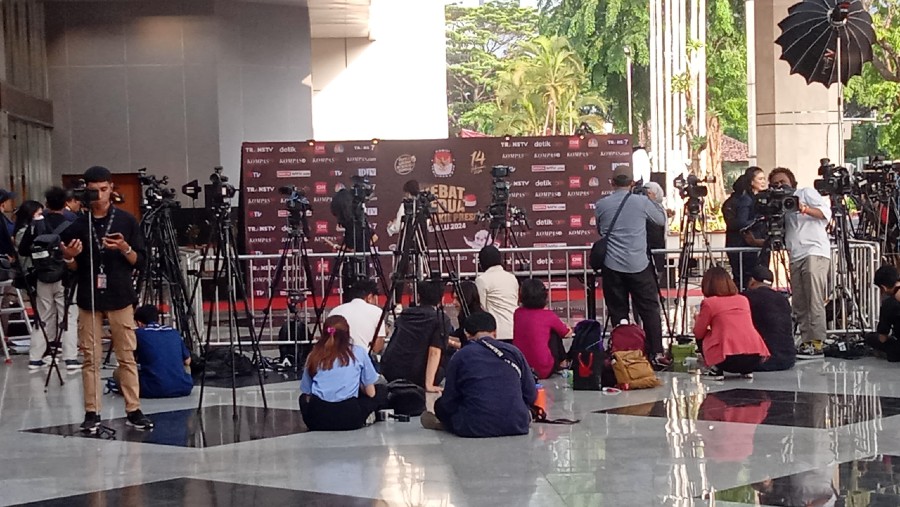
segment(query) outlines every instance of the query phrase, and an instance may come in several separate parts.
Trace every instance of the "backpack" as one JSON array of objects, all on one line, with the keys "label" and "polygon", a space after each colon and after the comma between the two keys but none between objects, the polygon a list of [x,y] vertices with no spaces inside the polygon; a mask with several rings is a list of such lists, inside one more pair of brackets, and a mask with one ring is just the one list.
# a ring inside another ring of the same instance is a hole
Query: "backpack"
[{"label": "backpack", "polygon": [[643,353],[646,347],[646,336],[644,330],[639,326],[635,324],[626,324],[617,325],[612,331],[610,337],[610,348],[612,353],[623,351],[639,350]]},{"label": "backpack", "polygon": [[61,234],[73,222],[65,221],[50,232],[45,232],[34,237],[32,241],[31,250],[32,269],[37,280],[44,283],[51,284],[61,281],[65,276],[67,271],[63,259],[63,253],[60,247],[61,241]]},{"label": "backpack", "polygon": [[660,386],[661,382],[656,376],[654,371],[645,354],[646,335],[642,328],[634,324],[625,323],[619,325],[613,329],[610,339],[610,348],[612,356],[612,367],[617,385],[631,389],[644,389]]},{"label": "backpack", "polygon": [[387,383],[388,394],[387,399],[388,407],[394,410],[394,413],[413,417],[420,416],[426,409],[426,396],[424,388],[404,379],[397,379]]},{"label": "backpack", "polygon": [[584,320],[576,324],[572,346],[569,351],[573,380],[573,390],[599,390],[603,387],[610,387],[615,385],[615,378],[612,369],[611,361],[605,353],[603,346],[603,326],[595,320]]},{"label": "backpack", "polygon": [[203,363],[203,370],[205,378],[227,378],[232,376],[232,361],[234,364],[234,372],[235,376],[246,376],[254,373],[254,367],[249,358],[232,350],[231,347],[210,347]]}]

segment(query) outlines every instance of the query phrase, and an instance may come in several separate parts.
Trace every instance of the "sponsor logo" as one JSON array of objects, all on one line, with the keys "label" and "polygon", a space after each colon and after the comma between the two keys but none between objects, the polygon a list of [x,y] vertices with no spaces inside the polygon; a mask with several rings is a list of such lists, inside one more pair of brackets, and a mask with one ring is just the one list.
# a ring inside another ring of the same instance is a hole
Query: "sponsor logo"
[{"label": "sponsor logo", "polygon": [[343,153],[344,153],[345,149],[343,145],[341,144],[336,144],[334,147],[334,153],[338,154]]},{"label": "sponsor logo", "polygon": [[257,277],[253,277],[252,279],[253,283],[268,283],[272,280],[267,276],[259,276]]},{"label": "sponsor logo", "polygon": [[550,219],[539,219],[535,221],[535,225],[539,227],[551,226],[554,225],[554,220]]},{"label": "sponsor logo", "polygon": [[284,147],[280,147],[278,151],[280,152],[278,153],[295,153],[297,152],[296,147],[292,146],[286,146]]},{"label": "sponsor logo", "polygon": [[599,147],[599,143],[598,139],[594,138],[590,138],[589,140],[588,138],[588,147],[591,148],[597,148]]},{"label": "sponsor logo", "polygon": [[247,186],[244,190],[248,193],[259,193],[272,192],[276,190],[276,187],[272,186]]},{"label": "sponsor logo", "polygon": [[572,189],[576,189],[581,188],[582,181],[580,176],[570,176],[569,179],[569,188]]},{"label": "sponsor logo", "polygon": [[568,146],[570,150],[576,150],[580,148],[580,139],[578,138],[570,138],[568,141]]},{"label": "sponsor logo", "polygon": [[319,143],[315,143],[314,148],[314,154],[317,155],[324,155],[326,152],[326,148],[324,144]]},{"label": "sponsor logo", "polygon": [[631,153],[627,151],[600,151],[599,154],[600,157],[631,157]]},{"label": "sponsor logo", "polygon": [[[378,208],[372,207],[365,207],[365,212],[367,216],[377,216],[378,214]],[[374,230],[375,224],[370,224]]]},{"label": "sponsor logo", "polygon": [[535,173],[554,172],[564,172],[566,166],[562,164],[554,164],[550,165],[531,165],[531,171]]},{"label": "sponsor logo", "polygon": [[553,182],[550,180],[539,180],[535,182],[535,187],[548,187],[553,185]]},{"label": "sponsor logo", "polygon": [[315,230],[317,235],[324,234],[328,234],[329,230],[329,223],[326,221],[315,221]]},{"label": "sponsor logo", "polygon": [[416,162],[416,156],[409,154],[402,154],[395,160],[394,165],[394,169],[397,174],[402,175],[408,175],[414,170]]},{"label": "sponsor logo", "polygon": [[586,197],[591,195],[591,192],[586,190],[581,190],[577,191],[571,191],[567,192],[567,197]]},{"label": "sponsor logo", "polygon": [[486,157],[484,152],[480,150],[477,150],[471,153],[470,160],[470,170],[471,174],[480,174],[484,171],[485,167],[485,163]]},{"label": "sponsor logo", "polygon": [[277,215],[280,218],[286,218],[290,216],[290,212],[288,210],[280,209],[282,210],[278,210]]},{"label": "sponsor logo", "polygon": [[346,158],[346,162],[351,163],[365,162],[366,163],[371,162],[375,162],[377,161],[376,157],[362,156],[349,156]]},{"label": "sponsor logo", "polygon": [[584,166],[584,170],[590,172],[597,171],[598,168],[596,164],[585,164]]},{"label": "sponsor logo", "polygon": [[569,217],[569,226],[572,228],[581,228],[582,226],[582,216],[580,215],[573,215]]},{"label": "sponsor logo", "polygon": [[259,211],[252,211],[248,213],[251,218],[261,218],[263,215],[263,213]]},{"label": "sponsor logo", "polygon": [[336,162],[336,159],[333,157],[313,157],[312,162],[313,163],[315,164],[320,163],[330,163],[332,164]]},{"label": "sponsor logo", "polygon": [[[558,259],[556,258],[552,259],[548,259],[545,257],[541,257],[536,260],[535,263],[540,266],[559,264],[562,262],[562,259]],[[563,242],[562,246],[566,246]]]},{"label": "sponsor logo", "polygon": [[538,231],[535,233],[535,237],[559,237],[563,236],[563,232],[561,231]]},{"label": "sponsor logo", "polygon": [[314,197],[312,201],[312,202],[317,203],[327,203],[332,201],[332,197],[330,196],[326,196],[328,197]]},{"label": "sponsor logo", "polygon": [[274,238],[270,237],[252,237],[254,238],[249,238],[249,244],[269,244],[274,242]]},{"label": "sponsor logo", "polygon": [[573,152],[568,152],[566,155],[567,158],[586,158],[590,156],[589,152],[580,151],[577,151]]},{"label": "sponsor logo", "polygon": [[630,167],[630,163],[628,162],[613,162],[611,165],[612,170],[614,171],[618,168],[620,167],[624,167],[626,168]]},{"label": "sponsor logo", "polygon": [[569,263],[572,268],[582,268],[584,265],[584,261],[583,254],[570,254],[569,259]]},{"label": "sponsor logo", "polygon": [[260,178],[262,175],[262,173],[260,172],[254,171],[250,173],[250,177],[254,179]]},{"label": "sponsor logo", "polygon": [[264,290],[254,290],[254,292],[255,296],[259,297],[263,297],[266,295],[266,291]]},{"label": "sponsor logo", "polygon": [[292,165],[307,164],[307,158],[282,158],[284,159],[279,159],[278,163],[281,165]]},{"label": "sponsor logo", "polygon": [[590,230],[583,229],[579,229],[577,230],[570,230],[568,234],[570,236],[588,236],[594,234],[594,232]]},{"label": "sponsor logo", "polygon": [[265,164],[270,162],[270,159],[264,158],[252,158],[250,159],[246,159],[245,162],[246,165],[256,165]]},{"label": "sponsor logo", "polygon": [[[270,153],[274,151],[274,147],[270,146],[266,146],[262,147],[258,147],[255,152],[264,153]],[[253,152],[252,148],[247,149],[251,152]]]},{"label": "sponsor logo", "polygon": [[566,211],[566,203],[548,203],[544,204],[532,204],[532,211],[537,212],[562,211]]},{"label": "sponsor logo", "polygon": [[565,247],[568,245],[564,242],[560,243],[556,242],[558,243],[534,243],[533,247],[536,248],[546,248]]},{"label": "sponsor logo", "polygon": [[432,171],[435,177],[442,178],[447,178],[453,175],[455,168],[451,151],[447,149],[439,149],[434,152],[432,163]]},{"label": "sponsor logo", "polygon": [[328,192],[328,183],[324,182],[316,182],[315,185],[315,190],[314,190],[316,195],[326,195]]},{"label": "sponsor logo", "polygon": [[537,160],[538,159],[542,159],[561,158],[561,153],[557,152],[552,152],[554,153],[536,153],[533,158]]},{"label": "sponsor logo", "polygon": [[512,187],[527,187],[531,183],[530,180],[517,180],[512,182]]},{"label": "sponsor logo", "polygon": [[501,141],[501,147],[506,148],[523,148],[528,146],[528,141]]},{"label": "sponsor logo", "polygon": [[534,195],[535,198],[557,198],[562,197],[562,192],[536,192]]},{"label": "sponsor logo", "polygon": [[247,200],[247,204],[250,205],[269,204],[273,201],[272,200],[271,198],[248,198]]},{"label": "sponsor logo", "polygon": [[600,182],[599,178],[595,177],[591,177],[588,183],[589,188],[590,187],[599,187],[600,183]]},{"label": "sponsor logo", "polygon": [[358,168],[357,171],[358,176],[363,177],[373,177],[377,176],[377,169],[375,168]]},{"label": "sponsor logo", "polygon": [[504,153],[506,154],[502,154],[501,158],[502,160],[513,159],[524,159],[526,155],[523,153]]},{"label": "sponsor logo", "polygon": [[343,171],[341,170],[331,170],[330,172],[329,170],[329,175],[332,176],[339,177],[343,175]]},{"label": "sponsor logo", "polygon": [[375,147],[371,144],[367,144],[369,145],[353,145],[353,151],[373,151]]},{"label": "sponsor logo", "polygon": [[311,177],[311,171],[307,170],[283,170],[276,172],[276,177],[281,179],[286,178],[294,178]]},{"label": "sponsor logo", "polygon": [[274,232],[277,228],[277,226],[272,225],[270,226],[248,226],[247,228],[248,232],[255,233],[270,232]]},{"label": "sponsor logo", "polygon": [[524,192],[509,192],[509,197],[518,199],[525,198],[527,194]]},{"label": "sponsor logo", "polygon": [[591,202],[585,204],[585,209],[588,210],[595,210],[595,203]]},{"label": "sponsor logo", "polygon": [[325,259],[319,259],[316,263],[315,269],[317,273],[328,275],[330,272],[331,263]]},{"label": "sponsor logo", "polygon": [[536,141],[533,143],[533,147],[536,148],[548,148],[552,146],[552,142],[544,140],[546,141]]},{"label": "sponsor logo", "polygon": [[591,216],[589,223],[590,226],[594,227],[597,225],[596,220],[596,216]]}]

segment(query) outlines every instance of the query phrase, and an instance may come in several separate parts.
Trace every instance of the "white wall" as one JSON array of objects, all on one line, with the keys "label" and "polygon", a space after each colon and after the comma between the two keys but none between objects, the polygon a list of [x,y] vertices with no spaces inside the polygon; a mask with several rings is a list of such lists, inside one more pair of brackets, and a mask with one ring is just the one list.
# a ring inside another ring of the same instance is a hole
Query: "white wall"
[{"label": "white wall", "polygon": [[313,130],[315,140],[378,139],[415,139],[444,138],[448,136],[446,87],[446,54],[444,20],[444,2],[440,0],[373,0],[371,15],[371,39],[312,39]]}]

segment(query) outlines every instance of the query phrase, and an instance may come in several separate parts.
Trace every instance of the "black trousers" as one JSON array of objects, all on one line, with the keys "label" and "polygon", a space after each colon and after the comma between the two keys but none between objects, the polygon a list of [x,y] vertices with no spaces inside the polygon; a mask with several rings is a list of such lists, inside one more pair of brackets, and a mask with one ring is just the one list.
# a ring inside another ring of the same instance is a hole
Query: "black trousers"
[{"label": "black trousers", "polygon": [[371,398],[361,391],[357,397],[338,402],[327,402],[313,395],[302,394],[299,403],[304,422],[311,431],[344,431],[362,428],[370,414],[387,406],[387,385],[375,385],[376,394]]},{"label": "black trousers", "polygon": [[725,360],[715,366],[720,370],[724,372],[743,374],[751,373],[758,368],[761,358],[758,354],[739,354],[735,355],[727,356]]},{"label": "black trousers", "polygon": [[791,369],[795,364],[795,358],[793,357],[785,358],[771,357],[765,361],[760,363],[755,369],[755,371],[759,372],[782,371]]},{"label": "black trousers", "polygon": [[548,346],[552,356],[554,359],[554,366],[551,375],[561,370],[560,364],[567,358],[567,352],[562,338],[559,334],[552,330],[551,330],[548,342]]},{"label": "black trousers", "polygon": [[622,319],[627,319],[629,314],[629,296],[648,339],[648,352],[653,355],[663,352],[662,335],[659,294],[657,287],[656,274],[649,264],[646,269],[638,273],[622,273],[607,268],[602,271],[602,284],[605,302],[613,325],[617,325]]},{"label": "black trousers", "polygon": [[865,343],[875,350],[884,353],[888,362],[900,362],[900,341],[893,336],[889,336],[887,341],[883,343],[878,339],[878,333],[874,332],[870,332],[865,335]]}]

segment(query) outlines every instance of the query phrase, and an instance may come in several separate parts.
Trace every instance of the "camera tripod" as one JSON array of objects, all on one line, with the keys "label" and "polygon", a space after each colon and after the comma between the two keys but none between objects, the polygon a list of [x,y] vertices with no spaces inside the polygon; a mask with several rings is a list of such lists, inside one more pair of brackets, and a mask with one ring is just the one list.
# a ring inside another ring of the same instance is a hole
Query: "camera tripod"
[{"label": "camera tripod", "polygon": [[701,224],[705,222],[705,215],[703,211],[703,199],[690,196],[684,206],[681,225],[682,235],[681,239],[682,243],[678,263],[678,277],[676,287],[674,321],[680,323],[680,334],[675,338],[683,340],[690,335],[688,328],[688,303],[689,281],[691,277],[691,267],[696,251],[697,236],[702,236],[705,244],[705,256],[711,265],[715,263],[706,234],[705,227]]},{"label": "camera tripod", "polygon": [[189,350],[202,354],[200,334],[193,306],[189,302],[188,284],[179,262],[180,254],[171,215],[171,209],[178,206],[177,200],[163,199],[154,205],[148,205],[141,222],[141,227],[147,242],[148,262],[147,268],[139,274],[137,281],[137,290],[141,304],[152,304],[161,309],[167,292],[176,327],[180,330]]},{"label": "camera tripod", "polygon": [[525,271],[529,270],[530,264],[519,250],[520,246],[518,239],[517,233],[512,227],[517,224],[523,223],[527,226],[527,221],[523,222],[512,216],[508,205],[504,208],[506,211],[502,217],[495,217],[491,219],[489,231],[491,240],[498,244],[500,249],[512,249],[513,258],[514,262],[513,269]]},{"label": "camera tripod", "polygon": [[[241,294],[245,319],[248,327],[250,346],[253,352],[252,359],[256,372],[264,409],[268,408],[262,373],[263,360],[259,345],[259,338],[256,332],[250,303],[248,299],[243,275],[238,258],[236,242],[233,232],[234,225],[231,218],[231,207],[229,201],[225,200],[214,207],[215,226],[210,232],[210,237],[204,249],[200,263],[201,271],[207,260],[212,244],[214,259],[213,280],[216,285],[223,278],[228,284],[228,326],[229,352],[234,355],[235,345],[240,352],[242,338],[237,320],[238,311],[237,292]],[[233,418],[237,419],[236,381],[235,360],[231,360],[231,382]],[[208,354],[210,350],[210,341],[216,312],[211,309],[208,317],[204,350]],[[198,412],[202,409],[206,375],[201,376],[201,386],[198,407]],[[198,273],[190,302],[194,301],[201,278]]]},{"label": "camera tripod", "polygon": [[[862,314],[858,297],[854,295],[853,289],[860,287],[854,269],[850,247],[851,231],[849,216],[843,195],[834,195],[832,199],[832,233],[838,250],[835,283],[833,291],[826,299],[826,313],[829,305],[832,309],[832,322],[842,330],[839,334],[847,338],[854,335],[861,336],[865,334],[867,328],[867,324]],[[851,330],[851,325],[856,325],[855,331]]]},{"label": "camera tripod", "polygon": [[[50,363],[44,384],[44,392],[48,391],[51,378],[55,370],[60,386],[65,385],[58,363],[57,357],[62,344],[62,335],[67,330],[69,323],[69,307],[74,299],[75,285],[74,280],[64,285],[64,313],[61,320],[59,314],[57,317],[55,341],[51,341],[46,328],[44,317],[40,315],[38,301],[36,280],[34,284],[26,282],[25,290],[33,311],[34,327],[39,329],[50,353]],[[69,277],[68,271],[63,280]],[[55,300],[51,304],[56,305]]]}]

